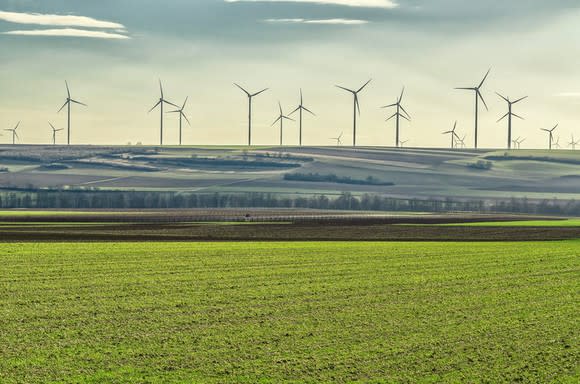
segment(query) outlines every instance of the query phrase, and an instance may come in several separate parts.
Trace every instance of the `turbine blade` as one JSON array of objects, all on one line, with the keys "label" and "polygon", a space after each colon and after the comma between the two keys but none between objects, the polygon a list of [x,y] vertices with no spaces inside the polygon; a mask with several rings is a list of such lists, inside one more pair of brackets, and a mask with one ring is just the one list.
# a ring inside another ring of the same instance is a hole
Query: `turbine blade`
[{"label": "turbine blade", "polygon": [[369,79],[363,86],[359,88],[356,92],[357,93],[361,92],[372,80],[373,79]]},{"label": "turbine blade", "polygon": [[58,111],[57,113],[58,113],[64,109],[65,105],[66,107],[69,102],[68,98],[67,100],[63,105]]},{"label": "turbine blade", "polygon": [[159,83],[160,89],[161,99],[165,98],[164,97],[164,94],[161,80],[159,78]]},{"label": "turbine blade", "polygon": [[402,114],[400,114],[400,118],[401,117],[405,119],[410,122],[411,121],[410,118],[409,118],[406,116]]},{"label": "turbine blade", "polygon": [[520,102],[528,98],[528,96],[523,97],[522,98],[515,100],[517,101],[512,102],[512,104],[515,104]]},{"label": "turbine blade", "polygon": [[475,91],[476,89],[477,88],[469,87],[457,87],[453,89],[458,90],[464,90]]},{"label": "turbine blade", "polygon": [[270,125],[273,126],[282,119],[282,116],[279,117]]},{"label": "turbine blade", "polygon": [[356,107],[358,111],[359,116],[361,113],[360,106],[358,98],[358,94],[356,92],[355,94],[355,98],[354,96],[355,102]]},{"label": "turbine blade", "polygon": [[526,120],[524,118],[514,113],[512,113],[512,115],[522,120]]},{"label": "turbine blade", "polygon": [[400,105],[401,110],[406,114],[409,119],[411,118],[410,114],[408,113],[402,105]]},{"label": "turbine blade", "polygon": [[478,90],[476,91],[479,98],[480,98],[484,105],[487,111],[488,110],[489,112],[489,109],[480,91]]},{"label": "turbine blade", "polygon": [[268,90],[270,89],[268,88],[266,88],[258,92],[251,95],[251,97],[254,97],[259,95]]},{"label": "turbine blade", "polygon": [[282,116],[282,118],[287,120],[294,121],[296,120],[294,119],[293,119],[287,116]]},{"label": "turbine blade", "polygon": [[482,87],[489,75],[491,71],[491,67],[487,72],[483,79],[477,88],[478,88],[478,89]]},{"label": "turbine blade", "polygon": [[185,119],[189,126],[191,126],[191,124],[189,120],[185,114],[181,111],[180,110],[181,116]]},{"label": "turbine blade", "polygon": [[509,112],[507,113],[499,119],[496,121],[499,122],[506,118],[509,114]]},{"label": "turbine blade", "polygon": [[77,104],[85,106],[87,106],[87,105],[81,102],[71,99],[70,101]]},{"label": "turbine blade", "polygon": [[186,105],[188,101],[188,95],[185,100],[181,109],[182,110],[184,110]]},{"label": "turbine blade", "polygon": [[303,103],[303,95],[301,87],[300,89],[300,105],[304,104]]},{"label": "turbine blade", "polygon": [[147,112],[149,113],[159,106],[162,101],[160,100]]},{"label": "turbine blade", "polygon": [[508,103],[510,103],[510,100],[499,93],[497,92],[495,92],[496,94]]},{"label": "turbine blade", "polygon": [[245,93],[246,93],[248,97],[251,97],[250,93],[242,87],[236,83],[233,84],[236,86],[240,89]]},{"label": "turbine blade", "polygon": [[282,117],[283,113],[282,107],[280,101],[279,102],[278,101],[280,114]]},{"label": "turbine blade", "polygon": [[356,92],[350,89],[337,85],[336,86],[336,87],[341,89],[347,91],[347,92],[356,93]]},{"label": "turbine blade", "polygon": [[391,120],[392,119],[397,116],[397,113],[394,113],[394,114],[385,120],[385,122],[387,122]]},{"label": "turbine blade", "polygon": [[299,106],[289,114],[289,116],[293,115],[295,113],[300,110],[301,106]]},{"label": "turbine blade", "polygon": [[384,109],[385,108],[389,108],[397,106],[397,103],[393,103],[395,104],[392,104],[380,107]]},{"label": "turbine blade", "polygon": [[405,89],[405,87],[403,87],[401,94],[398,100],[398,103],[401,103],[402,100],[404,95]]},{"label": "turbine blade", "polygon": [[316,116],[316,114],[307,108],[306,107],[302,107],[303,109],[314,116]]},{"label": "turbine blade", "polygon": [[19,121],[15,127],[14,130],[15,132],[17,130],[21,122]]},{"label": "turbine blade", "polygon": [[160,101],[160,102],[164,102],[164,103],[168,104],[177,108],[181,108],[179,106],[171,102],[164,99],[163,99],[161,100]]},{"label": "turbine blade", "polygon": [[56,129],[51,122],[48,122],[48,123],[54,132],[55,130],[56,132]]},{"label": "turbine blade", "polygon": [[70,91],[67,80],[65,80],[65,84],[67,91],[68,98],[72,97],[71,96]]}]

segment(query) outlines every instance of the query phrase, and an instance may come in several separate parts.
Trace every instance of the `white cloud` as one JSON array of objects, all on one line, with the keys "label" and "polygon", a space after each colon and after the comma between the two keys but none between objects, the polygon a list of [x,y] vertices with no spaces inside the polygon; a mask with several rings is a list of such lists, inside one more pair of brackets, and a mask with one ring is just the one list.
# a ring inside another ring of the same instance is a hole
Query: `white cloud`
[{"label": "white cloud", "polygon": [[291,19],[267,19],[263,21],[270,23],[300,24],[308,24],[331,25],[361,25],[369,23],[365,20],[349,19],[339,19],[341,18],[334,19],[308,19],[295,18]]},{"label": "white cloud", "polygon": [[9,35],[32,36],[41,36],[64,37],[80,37],[87,38],[110,39],[131,39],[128,36],[115,33],[111,33],[107,32],[86,30],[80,29],[67,28],[63,29],[55,29],[33,30],[19,30],[4,32],[2,34]]},{"label": "white cloud", "polygon": [[336,5],[354,7],[379,8],[394,8],[399,5],[393,0],[224,0],[229,3],[240,2],[272,2],[295,3],[309,3],[313,4]]},{"label": "white cloud", "polygon": [[42,14],[32,13],[21,13],[0,11],[0,20],[13,23],[52,26],[61,26],[84,27],[92,28],[115,29],[125,29],[125,26],[121,24],[112,22],[99,20],[92,18],[83,16],[65,15]]}]

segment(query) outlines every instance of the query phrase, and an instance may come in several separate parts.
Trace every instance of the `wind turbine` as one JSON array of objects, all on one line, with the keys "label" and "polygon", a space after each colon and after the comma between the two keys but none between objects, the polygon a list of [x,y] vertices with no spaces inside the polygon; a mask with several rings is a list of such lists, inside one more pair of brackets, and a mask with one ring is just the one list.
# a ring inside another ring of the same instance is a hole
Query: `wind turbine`
[{"label": "wind turbine", "polygon": [[70,145],[71,133],[71,103],[73,103],[81,105],[86,107],[87,105],[81,102],[75,100],[71,98],[71,95],[67,80],[65,82],[67,93],[67,98],[65,102],[61,108],[59,109],[58,113],[63,110],[66,105],[67,109],[67,145],[71,146]]},{"label": "wind turbine", "polygon": [[559,124],[557,124],[551,129],[544,129],[542,128],[541,130],[549,133],[549,148],[551,151],[552,147],[553,139],[554,138],[553,134],[554,130],[556,130]]},{"label": "wind turbine", "polygon": [[164,104],[168,104],[177,108],[180,108],[177,105],[165,99],[161,80],[159,80],[160,92],[160,97],[157,103],[150,109],[148,113],[149,113],[159,106],[160,108],[160,143],[161,147],[163,145],[163,141],[164,117]]},{"label": "wind turbine", "polygon": [[408,140],[401,140],[400,143],[400,147],[403,148],[404,148],[404,145],[408,142],[410,141]]},{"label": "wind turbine", "polygon": [[336,141],[336,145],[337,147],[342,145],[342,141],[343,133],[342,131],[341,133],[338,137],[334,138],[329,138],[332,140]]},{"label": "wind turbine", "polygon": [[65,130],[63,129],[56,129],[53,125],[53,124],[49,122],[48,124],[49,124],[52,129],[53,133],[52,132],[53,141],[53,145],[56,145],[56,133]]},{"label": "wind turbine", "polygon": [[572,142],[568,143],[571,148],[572,146],[572,150],[576,150],[576,147],[579,143],[580,145],[580,140],[576,140],[575,142],[574,136],[572,133],[571,137],[571,141]]},{"label": "wind turbine", "polygon": [[268,88],[266,88],[258,92],[252,94],[242,87],[236,83],[233,84],[238,87],[240,89],[247,95],[248,99],[249,112],[248,115],[248,146],[251,146],[252,140],[252,135],[251,137],[252,129],[252,102],[253,98],[268,90]]},{"label": "wind turbine", "polygon": [[508,106],[508,112],[496,122],[499,122],[507,117],[508,119],[508,149],[511,149],[512,139],[512,117],[514,116],[522,120],[524,119],[516,114],[512,112],[512,106],[515,104],[520,102],[528,97],[528,96],[523,97],[512,102],[509,97],[505,97],[499,93],[496,92],[497,95],[507,102]]},{"label": "wind turbine", "polygon": [[458,146],[462,149],[466,148],[465,139],[466,139],[466,135],[464,135],[463,138],[457,137],[457,138],[455,142],[456,149]]},{"label": "wind turbine", "polygon": [[411,117],[410,116],[402,105],[401,103],[405,92],[405,88],[403,88],[401,94],[395,103],[381,107],[382,108],[387,108],[396,107],[396,112],[386,120],[387,122],[392,119],[396,117],[396,147],[400,147],[400,118],[403,118],[410,122]]},{"label": "wind turbine", "polygon": [[455,145],[455,140],[456,138],[459,139],[459,136],[455,133],[457,126],[457,121],[455,121],[453,129],[448,131],[443,132],[442,134],[450,134],[451,138],[451,149],[454,149]]},{"label": "wind turbine", "polygon": [[559,135],[556,140],[555,140],[553,144],[554,146],[554,148],[558,149],[562,148],[561,147],[559,143],[560,139]]},{"label": "wind turbine", "polygon": [[280,124],[280,146],[284,145],[283,144],[283,124],[284,120],[287,120],[294,121],[294,119],[284,115],[281,105],[279,101],[279,108],[280,114],[277,119],[273,122],[271,126],[274,126],[278,121]]},{"label": "wind turbine", "polygon": [[168,113],[179,113],[179,144],[181,147],[182,143],[182,120],[184,117],[189,126],[191,126],[191,124],[184,112],[184,110],[188,100],[187,96],[182,107],[178,109],[173,111],[169,111]]},{"label": "wind turbine", "polygon": [[15,145],[16,138],[20,139],[17,133],[17,130],[20,124],[20,120],[15,127],[16,128],[10,129],[5,129],[5,131],[12,132],[12,145]]},{"label": "wind turbine", "polygon": [[517,144],[517,148],[518,150],[521,149],[521,144],[526,141],[526,138],[521,138],[523,139],[518,138],[516,142]]},{"label": "wind turbine", "polygon": [[463,90],[474,91],[475,95],[475,143],[474,145],[476,150],[478,147],[478,128],[479,104],[479,100],[481,100],[488,111],[488,107],[480,91],[486,80],[491,70],[490,68],[478,86],[473,87],[454,88],[458,90]]},{"label": "wind turbine", "polygon": [[293,114],[298,111],[299,113],[299,145],[302,146],[302,129],[303,111],[305,111],[309,113],[314,116],[316,116],[315,114],[303,105],[303,98],[302,89],[300,89],[300,103],[296,109],[289,114],[290,117]]},{"label": "wind turbine", "polygon": [[353,147],[356,147],[356,142],[357,120],[357,109],[360,116],[360,107],[358,98],[358,94],[373,80],[371,79],[368,81],[361,87],[357,90],[353,90],[337,85],[335,86],[337,87],[353,94],[354,101],[354,105],[353,132]]}]

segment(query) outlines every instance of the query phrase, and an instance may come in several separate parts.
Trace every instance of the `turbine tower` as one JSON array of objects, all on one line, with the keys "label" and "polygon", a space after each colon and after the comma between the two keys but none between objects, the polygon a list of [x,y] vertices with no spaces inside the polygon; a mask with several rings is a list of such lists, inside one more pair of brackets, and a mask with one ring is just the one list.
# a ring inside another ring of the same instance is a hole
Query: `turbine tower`
[{"label": "turbine tower", "polygon": [[19,128],[20,122],[20,120],[15,127],[16,128],[10,129],[6,129],[4,130],[12,133],[12,145],[15,145],[16,138],[20,139],[17,133],[17,129]]},{"label": "turbine tower", "polygon": [[356,147],[356,143],[357,121],[357,109],[360,116],[360,107],[358,98],[358,94],[373,80],[371,79],[370,79],[361,87],[357,90],[353,90],[337,85],[335,86],[337,87],[353,94],[354,101],[353,126],[353,147]]},{"label": "turbine tower", "polygon": [[580,145],[580,140],[576,140],[575,141],[574,136],[572,133],[571,138],[571,142],[567,144],[573,149],[571,150],[576,150],[576,147],[579,143]]},{"label": "turbine tower", "polygon": [[65,130],[63,129],[56,129],[51,122],[48,123],[52,129],[53,146],[54,145],[56,145],[56,133]]},{"label": "turbine tower", "polygon": [[456,134],[457,122],[458,121],[455,121],[454,126],[452,130],[446,131],[442,133],[443,135],[448,134],[450,134],[451,138],[451,149],[454,149],[455,147],[455,141],[456,139],[460,139],[458,135]]},{"label": "turbine tower", "polygon": [[283,144],[283,124],[284,120],[287,120],[294,121],[294,119],[284,115],[281,105],[279,101],[279,108],[280,114],[277,119],[273,122],[271,126],[275,126],[274,125],[279,122],[280,124],[280,146],[284,145]]},{"label": "turbine tower", "polygon": [[397,147],[399,147],[401,142],[400,139],[400,118],[403,118],[410,122],[411,117],[410,116],[402,105],[402,101],[405,91],[404,87],[400,96],[395,103],[381,107],[382,108],[389,108],[396,107],[396,112],[385,121],[387,122],[396,117],[396,138],[395,142]]},{"label": "turbine tower", "polygon": [[299,145],[302,146],[302,127],[303,115],[303,111],[305,111],[309,113],[314,116],[316,116],[314,113],[304,106],[303,102],[303,98],[302,89],[300,89],[300,103],[296,109],[289,114],[289,116],[292,116],[295,112],[299,111]]},{"label": "turbine tower", "polygon": [[473,91],[475,94],[475,142],[474,146],[476,150],[478,147],[478,133],[479,111],[479,100],[481,100],[488,111],[488,107],[481,93],[481,89],[485,82],[491,70],[490,68],[478,86],[474,87],[470,87],[454,88],[460,90],[464,90]]},{"label": "turbine tower", "polygon": [[334,138],[330,138],[331,140],[336,141],[336,145],[337,147],[342,145],[342,141],[343,133],[342,131],[341,133],[338,137]]},{"label": "turbine tower", "polygon": [[268,88],[266,88],[258,92],[252,94],[242,87],[236,83],[233,84],[236,86],[246,94],[248,98],[248,106],[249,110],[248,115],[248,146],[251,146],[252,140],[252,102],[253,98],[268,90]]},{"label": "turbine tower", "polygon": [[184,117],[189,126],[191,126],[191,124],[184,112],[188,99],[188,97],[186,97],[182,107],[176,110],[174,110],[167,113],[179,113],[179,144],[181,147],[182,143],[182,121]]},{"label": "turbine tower", "polygon": [[161,80],[159,80],[160,92],[160,97],[157,103],[150,109],[148,113],[149,113],[159,106],[160,108],[160,145],[163,146],[163,140],[164,134],[163,136],[164,122],[164,104],[167,104],[173,106],[177,108],[181,108],[180,107],[164,98],[164,94]]},{"label": "turbine tower", "polygon": [[528,97],[528,96],[523,97],[512,102],[509,97],[505,97],[499,93],[495,93],[504,100],[508,105],[508,112],[496,122],[499,122],[507,117],[508,119],[508,138],[507,136],[508,144],[508,149],[511,149],[512,143],[513,142],[512,137],[512,117],[516,117],[522,120],[524,119],[513,112],[512,109],[513,105],[518,103],[522,101]]},{"label": "turbine tower", "polygon": [[81,102],[75,100],[71,98],[71,95],[67,80],[65,82],[67,93],[67,98],[65,102],[61,108],[59,109],[58,113],[63,110],[66,105],[67,109],[67,145],[71,146],[70,145],[71,133],[71,103],[73,103],[81,105],[86,107],[87,105]]},{"label": "turbine tower", "polygon": [[554,140],[553,132],[557,129],[559,124],[557,124],[551,129],[541,129],[541,130],[549,133],[549,148],[551,151],[552,147],[552,144]]}]

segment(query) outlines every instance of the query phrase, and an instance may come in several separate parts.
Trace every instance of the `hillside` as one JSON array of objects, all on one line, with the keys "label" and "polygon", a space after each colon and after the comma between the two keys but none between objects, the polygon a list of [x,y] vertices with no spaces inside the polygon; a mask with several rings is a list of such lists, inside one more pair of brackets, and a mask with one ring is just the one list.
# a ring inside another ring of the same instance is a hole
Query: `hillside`
[{"label": "hillside", "polygon": [[281,196],[339,196],[347,192],[357,197],[366,194],[399,198],[479,200],[490,201],[500,199],[525,198],[531,201],[548,200],[568,201],[580,199],[580,152],[564,151],[505,151],[422,149],[323,147],[261,147],[248,150],[242,147],[163,147],[76,147],[2,146],[0,153],[0,187],[5,191],[65,190],[121,191],[164,191],[198,193],[241,193],[258,192]]}]

